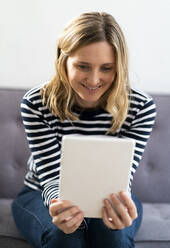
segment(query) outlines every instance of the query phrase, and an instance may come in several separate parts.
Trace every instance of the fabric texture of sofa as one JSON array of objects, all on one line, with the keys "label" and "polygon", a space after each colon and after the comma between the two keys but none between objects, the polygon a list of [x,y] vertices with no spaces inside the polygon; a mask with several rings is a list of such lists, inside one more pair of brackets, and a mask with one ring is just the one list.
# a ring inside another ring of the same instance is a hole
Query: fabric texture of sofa
[{"label": "fabric texture of sofa", "polygon": [[[170,95],[153,95],[157,108],[157,115],[152,134],[145,150],[143,158],[135,175],[133,185],[133,191],[136,195],[143,203],[143,209],[144,209],[142,225],[136,237],[136,248],[166,248],[170,247],[170,178],[170,105]],[[32,248],[18,232],[11,214],[11,203],[23,185],[23,181],[27,168],[27,162],[29,155],[29,151],[27,142],[21,119],[20,110],[20,101],[27,90],[15,89],[0,89],[0,247],[5,248]]]}]

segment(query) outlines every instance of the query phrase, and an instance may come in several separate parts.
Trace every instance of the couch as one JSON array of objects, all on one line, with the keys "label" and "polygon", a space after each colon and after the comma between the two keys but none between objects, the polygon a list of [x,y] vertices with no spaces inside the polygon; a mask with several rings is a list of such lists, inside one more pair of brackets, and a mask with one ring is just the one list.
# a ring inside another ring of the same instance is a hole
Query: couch
[{"label": "couch", "polygon": [[[157,106],[157,116],[151,137],[145,150],[143,158],[137,171],[134,178],[133,191],[143,203],[144,215],[142,225],[136,237],[136,248],[165,248],[170,247],[170,161],[170,95],[153,95]],[[11,203],[23,185],[23,181],[27,168],[27,160],[29,156],[29,150],[20,115],[20,105],[21,99],[25,93],[25,90],[19,89],[7,89],[1,88],[0,91],[0,248],[32,248],[18,232],[14,223],[11,213]]]}]

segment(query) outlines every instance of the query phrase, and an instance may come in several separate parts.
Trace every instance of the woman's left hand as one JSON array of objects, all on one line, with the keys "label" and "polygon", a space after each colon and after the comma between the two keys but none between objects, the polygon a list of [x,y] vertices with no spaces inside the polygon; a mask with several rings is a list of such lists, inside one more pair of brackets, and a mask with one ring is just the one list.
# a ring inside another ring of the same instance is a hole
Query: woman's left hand
[{"label": "woman's left hand", "polygon": [[135,204],[129,195],[125,192],[120,192],[119,194],[119,198],[116,194],[111,194],[109,199],[105,199],[104,202],[104,206],[102,209],[102,217],[104,222],[107,227],[114,230],[114,229],[118,229],[121,230],[126,227],[130,226],[132,224],[133,220],[137,218],[137,210]]}]

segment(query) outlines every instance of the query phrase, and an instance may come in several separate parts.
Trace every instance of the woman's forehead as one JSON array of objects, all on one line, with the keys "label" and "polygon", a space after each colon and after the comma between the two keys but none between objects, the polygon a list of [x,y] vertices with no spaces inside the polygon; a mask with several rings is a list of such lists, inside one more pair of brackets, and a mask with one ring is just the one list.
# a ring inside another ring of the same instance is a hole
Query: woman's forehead
[{"label": "woman's forehead", "polygon": [[73,54],[69,56],[72,60],[73,61],[77,61],[92,64],[97,62],[98,61],[103,64],[106,64],[115,63],[115,55],[113,47],[107,42],[105,41],[101,41],[103,42],[96,42],[82,47],[76,50]]}]

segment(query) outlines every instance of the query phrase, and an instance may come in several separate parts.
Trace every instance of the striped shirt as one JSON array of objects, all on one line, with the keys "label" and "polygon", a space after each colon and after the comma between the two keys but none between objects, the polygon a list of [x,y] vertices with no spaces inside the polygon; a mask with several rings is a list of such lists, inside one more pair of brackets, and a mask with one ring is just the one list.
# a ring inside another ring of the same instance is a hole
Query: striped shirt
[{"label": "striped shirt", "polygon": [[[106,135],[106,133],[111,126],[113,115],[102,109],[91,110],[82,110],[78,107],[74,106],[72,111],[79,116],[79,120],[73,121],[66,120],[62,121],[56,116],[52,115],[52,114],[47,107],[43,105],[40,91],[43,86],[43,84],[28,91],[23,98],[21,105],[21,113],[30,150],[31,150],[31,155],[28,161],[28,171],[25,177],[24,184],[33,189],[42,191],[42,197],[45,205],[48,207],[52,198],[58,198],[59,194],[60,159],[61,157],[61,142],[64,135],[76,134],[87,135]],[[129,187],[130,190],[134,174],[138,166],[148,139],[151,133],[156,114],[156,109],[152,97],[136,90],[132,89],[130,95],[130,104],[127,117],[120,129],[113,134],[108,134],[115,137],[124,138],[129,138],[134,139],[136,143],[135,148],[132,167],[131,168],[131,175]]]}]

